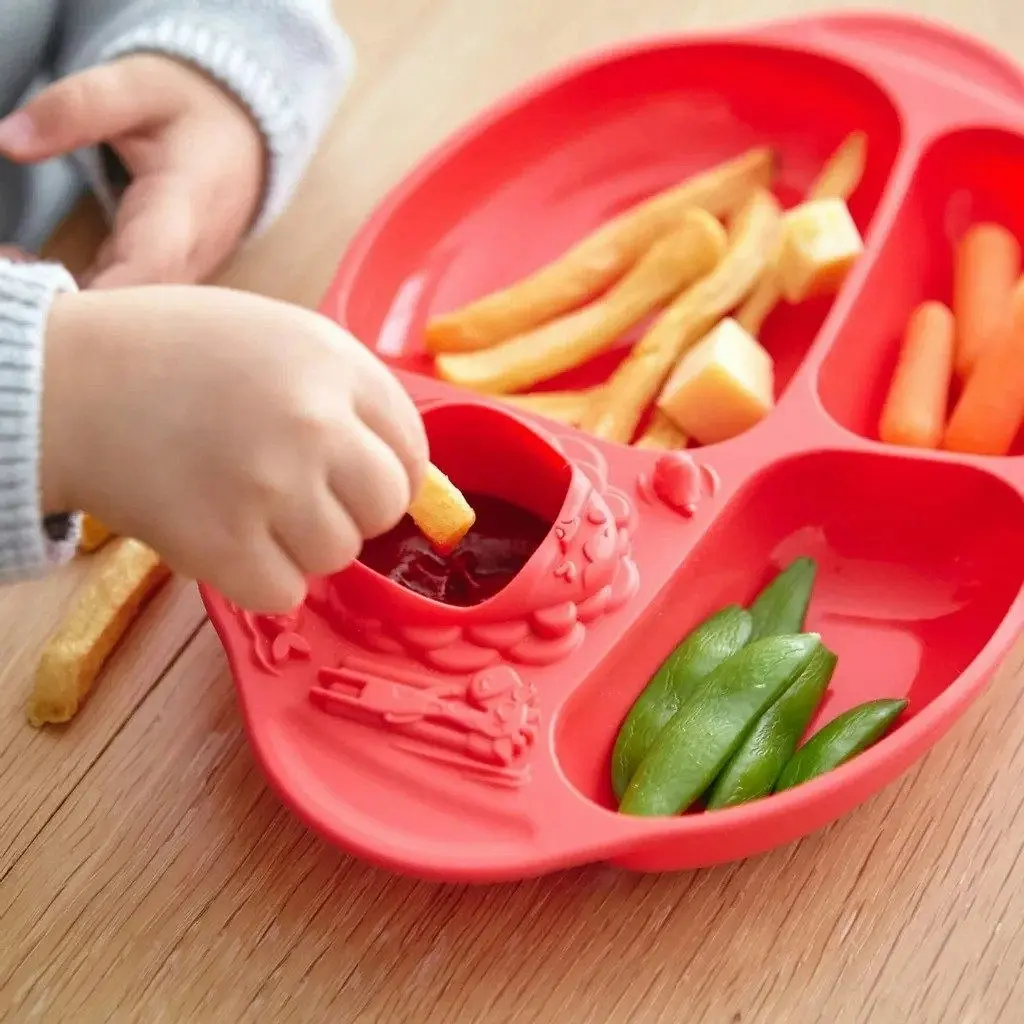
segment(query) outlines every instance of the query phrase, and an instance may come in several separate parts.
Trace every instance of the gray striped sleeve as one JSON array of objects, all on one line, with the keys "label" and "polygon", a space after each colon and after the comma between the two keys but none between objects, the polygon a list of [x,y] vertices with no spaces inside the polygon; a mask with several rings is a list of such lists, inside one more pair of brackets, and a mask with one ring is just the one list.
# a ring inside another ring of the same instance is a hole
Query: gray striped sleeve
[{"label": "gray striped sleeve", "polygon": [[[355,54],[348,38],[335,21],[328,0],[65,0],[57,73],[62,75],[137,52],[160,52],[196,65],[234,94],[247,108],[262,131],[270,157],[267,193],[256,230],[266,227],[285,208],[354,72]],[[99,164],[94,153],[83,161],[103,201],[110,205],[109,181],[97,176]]]},{"label": "gray striped sleeve", "polygon": [[49,567],[74,555],[79,529],[78,516],[52,517],[44,521],[41,513],[39,464],[44,342],[46,323],[52,299],[59,292],[76,290],[74,281],[62,267],[51,264],[16,264],[0,259],[0,582],[7,583],[42,574]]}]

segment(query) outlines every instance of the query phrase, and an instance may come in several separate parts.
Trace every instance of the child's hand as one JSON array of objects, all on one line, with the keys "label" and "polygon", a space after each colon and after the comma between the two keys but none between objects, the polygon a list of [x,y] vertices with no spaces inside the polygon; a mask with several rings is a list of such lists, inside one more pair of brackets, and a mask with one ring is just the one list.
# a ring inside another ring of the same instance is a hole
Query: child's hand
[{"label": "child's hand", "polygon": [[241,105],[201,72],[167,57],[146,54],[127,57],[58,81],[0,124],[0,152],[18,162],[36,162],[104,142],[113,148],[133,178],[120,204],[112,236],[100,252],[92,271],[94,287],[111,287],[149,283],[190,283],[207,278],[229,255],[252,224],[263,192],[266,155],[260,132]]},{"label": "child's hand", "polygon": [[47,330],[41,468],[44,512],[84,507],[119,533],[139,538],[157,549],[177,572],[209,582],[232,600],[251,610],[281,612],[296,606],[305,595],[304,574],[327,574],[347,566],[358,554],[363,539],[387,531],[401,518],[420,482],[428,457],[423,425],[408,395],[369,351],[327,319],[295,307],[246,294],[211,288],[155,287],[65,295],[55,300]]}]

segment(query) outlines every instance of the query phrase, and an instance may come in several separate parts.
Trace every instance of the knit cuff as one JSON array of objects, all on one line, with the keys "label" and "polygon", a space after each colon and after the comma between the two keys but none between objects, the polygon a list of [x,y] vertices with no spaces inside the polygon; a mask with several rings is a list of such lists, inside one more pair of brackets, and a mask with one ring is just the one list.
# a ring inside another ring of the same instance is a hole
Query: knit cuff
[{"label": "knit cuff", "polygon": [[98,45],[89,63],[103,63],[141,51],[164,54],[197,66],[234,95],[246,107],[261,130],[269,154],[267,188],[255,232],[263,231],[286,208],[354,72],[355,56],[350,40],[330,18],[318,18],[285,4],[256,0],[202,0],[128,28]]},{"label": "knit cuff", "polygon": [[54,295],[77,290],[74,280],[63,267],[52,264],[15,264],[0,259],[0,582],[10,582],[44,573],[47,569],[72,557],[77,547],[80,529],[79,515],[42,518],[39,464],[45,330]]}]

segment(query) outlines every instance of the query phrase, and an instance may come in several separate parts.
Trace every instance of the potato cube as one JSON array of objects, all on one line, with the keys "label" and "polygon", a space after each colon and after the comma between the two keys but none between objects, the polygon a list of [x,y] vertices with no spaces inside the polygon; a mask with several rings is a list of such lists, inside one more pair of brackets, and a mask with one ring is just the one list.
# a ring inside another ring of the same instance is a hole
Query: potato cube
[{"label": "potato cube", "polygon": [[836,198],[809,201],[791,210],[785,216],[782,244],[777,266],[778,283],[785,299],[793,305],[815,296],[835,293],[862,252],[863,244],[860,234],[844,200]]},{"label": "potato cube", "polygon": [[684,355],[666,384],[657,403],[658,408],[682,430],[704,445],[728,440],[751,428],[770,412],[774,404],[774,363],[768,352],[735,320],[726,318]]}]

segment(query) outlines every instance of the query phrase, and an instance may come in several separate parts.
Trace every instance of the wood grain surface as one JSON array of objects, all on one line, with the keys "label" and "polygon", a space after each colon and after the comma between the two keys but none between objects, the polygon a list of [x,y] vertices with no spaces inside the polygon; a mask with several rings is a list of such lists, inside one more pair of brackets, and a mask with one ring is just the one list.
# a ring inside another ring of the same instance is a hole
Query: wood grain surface
[{"label": "wood grain surface", "polygon": [[[986,696],[911,774],[836,826],[799,844],[739,866],[666,877],[631,876],[599,865],[520,885],[485,888],[439,887],[394,878],[336,853],[302,829],[267,788],[249,753],[220,649],[192,588],[174,584],[148,611],[71,727],[39,733],[27,728],[23,707],[37,653],[71,593],[80,565],[50,580],[0,592],[0,1021],[357,1024],[388,1022],[475,1024],[683,1024],[1016,1024],[1024,992],[1024,650],[1011,656]],[[520,81],[588,49],[632,37],[837,6],[830,2],[647,0],[340,0],[337,6],[358,47],[361,73],[292,210],[227,272],[229,283],[315,305],[354,229],[388,187],[445,134]],[[946,18],[1024,59],[1024,24],[1018,0],[903,0],[888,7]],[[95,211],[86,208],[61,232],[53,251],[79,266],[97,241]]]}]

